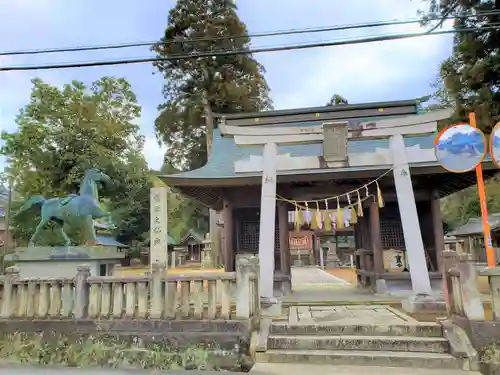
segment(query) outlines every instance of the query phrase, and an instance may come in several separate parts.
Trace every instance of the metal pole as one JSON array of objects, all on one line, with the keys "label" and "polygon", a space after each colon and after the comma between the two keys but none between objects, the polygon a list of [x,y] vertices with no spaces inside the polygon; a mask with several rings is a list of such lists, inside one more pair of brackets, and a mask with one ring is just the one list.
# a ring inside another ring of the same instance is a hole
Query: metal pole
[{"label": "metal pole", "polygon": [[[493,248],[491,238],[491,232],[486,201],[486,196],[483,175],[482,166],[480,162],[476,168],[476,173],[478,189],[482,220],[484,236],[484,240],[487,258],[488,267],[493,268],[496,266],[495,251]],[[477,127],[475,113],[472,111],[469,115],[469,122],[472,127]]]},{"label": "metal pole", "polygon": [[2,250],[0,269],[0,273],[4,274],[4,259],[9,249],[10,241],[10,213],[12,198],[12,187],[13,181],[11,175],[8,178],[8,197],[7,206],[5,210],[5,225],[4,240]]}]

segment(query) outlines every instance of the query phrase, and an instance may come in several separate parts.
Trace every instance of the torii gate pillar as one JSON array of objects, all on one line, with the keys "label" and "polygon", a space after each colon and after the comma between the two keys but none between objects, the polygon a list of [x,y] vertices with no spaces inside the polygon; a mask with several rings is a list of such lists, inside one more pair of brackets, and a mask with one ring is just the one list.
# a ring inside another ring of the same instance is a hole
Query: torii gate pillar
[{"label": "torii gate pillar", "polygon": [[260,273],[260,296],[266,298],[273,298],[274,294],[273,290],[275,265],[274,253],[275,245],[275,226],[276,204],[276,184],[277,174],[276,169],[278,152],[276,143],[268,143],[264,144],[263,157],[262,187],[261,196],[260,219],[259,251]]}]

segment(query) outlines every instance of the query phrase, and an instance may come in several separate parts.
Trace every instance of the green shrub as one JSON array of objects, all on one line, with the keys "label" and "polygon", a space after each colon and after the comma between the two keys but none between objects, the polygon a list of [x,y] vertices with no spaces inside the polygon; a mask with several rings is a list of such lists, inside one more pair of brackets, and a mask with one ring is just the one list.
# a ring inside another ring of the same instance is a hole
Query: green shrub
[{"label": "green shrub", "polygon": [[177,347],[172,346],[165,342],[145,341],[137,337],[133,337],[129,340],[112,335],[75,335],[69,336],[56,333],[49,334],[17,332],[13,333],[7,333],[0,336],[0,360],[13,362],[49,365],[61,364],[69,366],[82,367],[100,366],[105,367],[131,367],[148,369],[169,370],[220,370],[220,363],[217,365],[217,348],[211,348],[199,346]]}]

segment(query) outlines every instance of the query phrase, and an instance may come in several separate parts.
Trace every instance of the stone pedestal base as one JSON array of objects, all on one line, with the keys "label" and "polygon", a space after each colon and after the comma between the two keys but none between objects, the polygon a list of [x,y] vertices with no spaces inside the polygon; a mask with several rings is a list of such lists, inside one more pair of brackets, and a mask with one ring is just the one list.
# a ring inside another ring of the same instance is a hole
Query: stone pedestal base
[{"label": "stone pedestal base", "polygon": [[431,313],[437,313],[441,312],[446,313],[446,303],[443,297],[438,295],[424,294],[416,294],[402,301],[402,307],[406,312],[411,313],[422,313],[426,312]]},{"label": "stone pedestal base", "polygon": [[375,282],[376,293],[379,294],[384,294],[388,293],[389,290],[387,286],[386,280],[382,279],[377,279]]},{"label": "stone pedestal base", "polygon": [[261,297],[261,316],[264,317],[280,317],[282,314],[282,310],[281,301],[280,301],[273,297],[271,298],[265,297]]}]

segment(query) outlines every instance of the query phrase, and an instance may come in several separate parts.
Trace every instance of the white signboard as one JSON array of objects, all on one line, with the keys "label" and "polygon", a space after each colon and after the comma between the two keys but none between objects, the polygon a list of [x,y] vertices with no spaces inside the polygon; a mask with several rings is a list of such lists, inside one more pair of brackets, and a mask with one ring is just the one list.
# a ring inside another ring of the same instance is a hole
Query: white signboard
[{"label": "white signboard", "polygon": [[168,189],[165,187],[156,187],[150,189],[150,213],[151,217],[150,222],[150,260],[151,264],[158,262],[167,264],[167,251],[168,247],[167,240],[168,235],[167,228],[168,230],[167,207],[167,195]]}]

